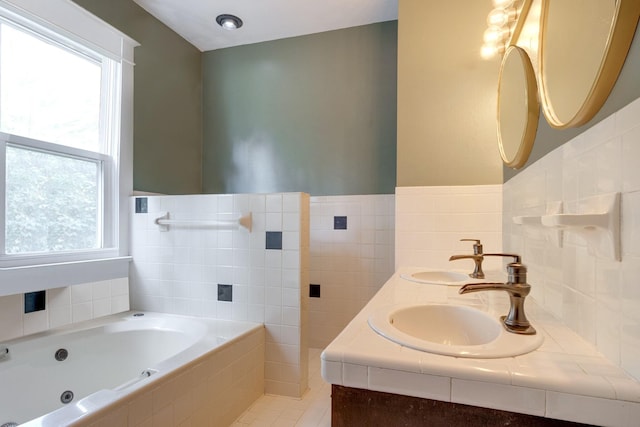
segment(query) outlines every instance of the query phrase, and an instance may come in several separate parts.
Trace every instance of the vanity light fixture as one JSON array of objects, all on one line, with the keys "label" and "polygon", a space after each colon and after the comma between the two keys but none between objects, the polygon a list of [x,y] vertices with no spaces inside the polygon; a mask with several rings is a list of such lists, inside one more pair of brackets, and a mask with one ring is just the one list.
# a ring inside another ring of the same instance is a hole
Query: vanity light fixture
[{"label": "vanity light fixture", "polygon": [[220,25],[223,29],[230,30],[234,30],[239,28],[243,26],[243,21],[238,17],[234,15],[228,14],[221,14],[216,17],[216,21],[218,25]]},{"label": "vanity light fixture", "polygon": [[493,0],[493,3],[494,7],[506,8],[512,6],[514,2],[514,0]]},{"label": "vanity light fixture", "polygon": [[518,14],[519,7],[522,0],[493,0],[494,9],[491,10],[487,17],[487,23],[488,27],[483,36],[483,45],[481,49],[481,56],[486,59],[490,59],[500,54],[504,53],[507,42],[511,36]]},{"label": "vanity light fixture", "polygon": [[487,23],[489,27],[494,27],[503,28],[507,27],[515,17],[515,9],[511,6],[505,8],[499,7],[492,10],[487,17]]}]

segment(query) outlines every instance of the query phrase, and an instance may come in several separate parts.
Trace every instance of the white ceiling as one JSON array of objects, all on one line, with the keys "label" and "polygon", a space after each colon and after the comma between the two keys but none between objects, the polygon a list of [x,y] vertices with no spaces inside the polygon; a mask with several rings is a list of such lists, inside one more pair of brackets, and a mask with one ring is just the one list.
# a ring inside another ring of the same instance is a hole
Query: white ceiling
[{"label": "white ceiling", "polygon": [[[397,19],[398,0],[133,0],[139,5],[202,51],[213,50],[228,47],[315,33]],[[245,24],[239,29],[234,31],[224,30],[215,23],[216,16],[227,13],[235,15],[241,18]]]}]

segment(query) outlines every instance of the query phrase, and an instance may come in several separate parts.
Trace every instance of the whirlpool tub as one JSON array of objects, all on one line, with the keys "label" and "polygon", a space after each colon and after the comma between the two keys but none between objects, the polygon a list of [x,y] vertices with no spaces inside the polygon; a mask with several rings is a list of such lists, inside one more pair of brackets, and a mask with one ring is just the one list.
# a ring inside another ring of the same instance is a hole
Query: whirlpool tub
[{"label": "whirlpool tub", "polygon": [[200,426],[227,426],[264,392],[264,329],[261,324],[188,317],[154,313],[126,312],[10,341],[0,343],[0,426],[10,426],[24,423],[28,426],[122,426],[155,425],[179,425],[185,422]]}]

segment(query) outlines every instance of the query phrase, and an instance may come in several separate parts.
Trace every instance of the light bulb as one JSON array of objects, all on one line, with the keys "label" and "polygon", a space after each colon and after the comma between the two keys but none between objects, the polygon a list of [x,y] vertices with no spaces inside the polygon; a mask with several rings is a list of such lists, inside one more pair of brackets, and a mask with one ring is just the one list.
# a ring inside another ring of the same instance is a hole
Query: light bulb
[{"label": "light bulb", "polygon": [[497,43],[484,43],[481,48],[480,53],[481,57],[485,59],[491,59],[504,53],[506,48],[505,44],[502,41]]},{"label": "light bulb", "polygon": [[222,21],[222,27],[229,30],[236,29],[236,25],[234,21],[230,19],[226,19]]},{"label": "light bulb", "polygon": [[506,10],[501,8],[494,8],[489,14],[487,18],[487,24],[490,26],[494,26],[501,27],[507,24],[509,20],[509,16]]},{"label": "light bulb", "polygon": [[491,26],[484,31],[483,38],[484,42],[488,44],[495,44],[502,41],[505,37],[507,33],[504,29],[496,26]]},{"label": "light bulb", "polygon": [[488,44],[484,44],[481,48],[480,54],[483,59],[490,59],[494,57],[498,54],[499,50],[499,49],[497,45]]},{"label": "light bulb", "polygon": [[493,0],[493,3],[494,7],[507,8],[511,6],[514,2],[514,0]]}]

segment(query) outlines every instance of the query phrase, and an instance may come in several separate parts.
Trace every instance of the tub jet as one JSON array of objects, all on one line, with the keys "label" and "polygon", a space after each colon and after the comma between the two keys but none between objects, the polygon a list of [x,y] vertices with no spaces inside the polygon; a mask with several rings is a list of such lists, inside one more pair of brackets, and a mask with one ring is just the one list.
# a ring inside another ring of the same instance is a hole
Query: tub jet
[{"label": "tub jet", "polygon": [[63,404],[67,404],[71,402],[72,401],[74,397],[74,393],[72,391],[68,390],[66,391],[64,391],[61,395],[60,400]]},{"label": "tub jet", "polygon": [[56,351],[54,356],[57,361],[65,361],[68,356],[68,352],[66,349],[62,348]]}]

